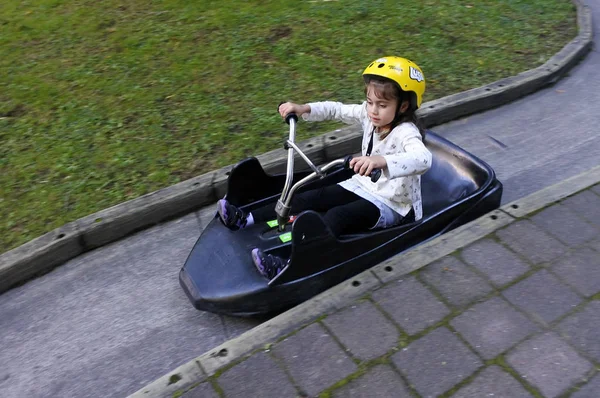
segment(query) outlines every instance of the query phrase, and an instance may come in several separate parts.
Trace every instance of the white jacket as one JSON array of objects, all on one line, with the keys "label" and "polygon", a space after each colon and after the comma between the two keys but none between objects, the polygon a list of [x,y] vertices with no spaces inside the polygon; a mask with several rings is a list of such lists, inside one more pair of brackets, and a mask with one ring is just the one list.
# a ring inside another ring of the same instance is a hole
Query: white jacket
[{"label": "white jacket", "polygon": [[[422,142],[422,138],[417,127],[412,123],[402,123],[394,128],[382,141],[378,134],[374,133],[371,156],[380,155],[384,157],[387,163],[380,179],[374,183],[367,176],[354,175],[351,179],[340,183],[341,186],[358,194],[373,202],[367,195],[363,196],[355,190],[359,186],[400,215],[404,217],[413,207],[416,221],[422,218],[421,182],[420,175],[424,173],[431,167],[432,155]],[[327,101],[310,103],[311,112],[303,115],[303,120],[310,121],[336,120],[349,124],[356,124],[361,125],[363,130],[362,155],[365,156],[374,126],[367,115],[366,101],[359,105],[348,105],[337,102]]]}]

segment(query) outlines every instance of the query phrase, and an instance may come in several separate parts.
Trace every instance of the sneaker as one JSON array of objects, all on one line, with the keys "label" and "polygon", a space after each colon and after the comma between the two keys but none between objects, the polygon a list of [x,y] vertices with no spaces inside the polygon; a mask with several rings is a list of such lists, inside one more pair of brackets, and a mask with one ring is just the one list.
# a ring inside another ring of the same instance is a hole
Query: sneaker
[{"label": "sneaker", "polygon": [[235,206],[231,204],[225,199],[220,199],[217,204],[217,210],[220,218],[224,225],[228,228],[232,230],[236,230],[247,227],[247,222],[248,214],[239,209]]},{"label": "sneaker", "polygon": [[279,274],[285,267],[289,261],[279,257],[268,254],[264,254],[263,250],[256,248],[252,250],[252,257],[254,264],[260,273],[264,276],[270,280]]}]

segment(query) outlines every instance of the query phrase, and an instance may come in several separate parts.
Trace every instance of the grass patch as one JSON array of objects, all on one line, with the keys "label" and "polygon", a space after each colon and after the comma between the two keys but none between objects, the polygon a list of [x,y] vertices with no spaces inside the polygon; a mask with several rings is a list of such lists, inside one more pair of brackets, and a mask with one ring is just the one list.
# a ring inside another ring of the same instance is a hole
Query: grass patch
[{"label": "grass patch", "polygon": [[[423,68],[428,82],[427,100],[479,86],[542,64],[576,34],[576,11],[570,0],[484,0],[471,3],[453,0],[364,2],[360,0],[312,1],[267,0],[202,2],[175,1],[5,0],[0,5],[0,66],[3,71],[0,86],[0,253],[72,220],[225,165],[279,147],[288,131],[275,112],[278,102],[290,99],[300,102],[324,99],[357,102],[363,99],[360,73],[371,60],[388,53],[411,58]],[[299,141],[333,129],[334,124],[305,124],[299,130]]]}]

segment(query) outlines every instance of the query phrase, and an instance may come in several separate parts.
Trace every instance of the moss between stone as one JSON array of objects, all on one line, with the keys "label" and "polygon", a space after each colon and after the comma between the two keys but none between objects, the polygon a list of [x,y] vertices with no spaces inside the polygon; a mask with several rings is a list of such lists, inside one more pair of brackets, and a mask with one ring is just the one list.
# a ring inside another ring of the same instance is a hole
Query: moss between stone
[{"label": "moss between stone", "polygon": [[187,391],[180,390],[175,391],[172,395],[172,398],[179,398]]},{"label": "moss between stone", "polygon": [[395,326],[399,333],[399,343],[400,347],[404,347],[408,344],[408,340],[409,336],[395,321],[392,316],[385,311],[379,304],[378,302],[374,300],[371,295],[370,299],[371,303],[381,312],[383,316],[387,319]]},{"label": "moss between stone", "polygon": [[360,377],[366,373],[372,368],[377,365],[383,365],[381,364],[392,365],[390,357],[395,352],[391,352],[379,357],[372,360],[362,362],[358,367],[356,371],[345,378],[335,383],[323,391],[317,396],[320,398],[330,398],[333,391],[338,389],[346,385],[352,381]]},{"label": "moss between stone", "polygon": [[481,368],[476,371],[471,375],[455,385],[450,389],[443,393],[438,396],[438,398],[446,398],[451,396],[457,391],[463,387],[470,384],[470,383],[487,367],[483,366]]},{"label": "moss between stone", "polygon": [[221,398],[225,398],[225,394],[221,387],[220,387],[216,381],[216,379],[212,379],[212,378],[208,380],[208,381],[219,396]]},{"label": "moss between stone", "polygon": [[194,383],[187,388],[185,389],[181,389],[174,392],[173,391],[172,398],[178,398],[180,397],[187,392],[197,387],[204,382],[197,382],[195,383]]},{"label": "moss between stone", "polygon": [[542,394],[534,387],[525,380],[511,367],[507,364],[504,355],[500,355],[495,358],[491,360],[485,362],[487,366],[496,365],[498,366],[515,378],[524,388],[536,398],[544,398]]},{"label": "moss between stone", "polygon": [[565,393],[560,396],[560,398],[564,398],[569,397],[573,394],[577,392],[588,383],[590,379],[594,377],[595,373],[595,370],[593,370],[587,375],[586,379],[578,383],[574,386],[566,391]]}]

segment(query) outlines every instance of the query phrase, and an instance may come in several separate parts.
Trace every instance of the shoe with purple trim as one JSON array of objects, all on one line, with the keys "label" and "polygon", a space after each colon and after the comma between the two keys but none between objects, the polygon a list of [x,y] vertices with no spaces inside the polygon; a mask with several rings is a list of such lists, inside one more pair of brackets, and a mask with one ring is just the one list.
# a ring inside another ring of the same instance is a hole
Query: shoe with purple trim
[{"label": "shoe with purple trim", "polygon": [[269,254],[265,254],[262,250],[256,248],[252,250],[252,257],[254,264],[260,273],[268,279],[270,280],[274,278],[285,268],[289,261],[277,256],[274,256]]},{"label": "shoe with purple trim", "polygon": [[225,199],[220,199],[217,204],[217,210],[220,218],[224,225],[228,228],[232,230],[238,230],[246,227],[248,214],[242,211],[242,210],[231,204]]}]

